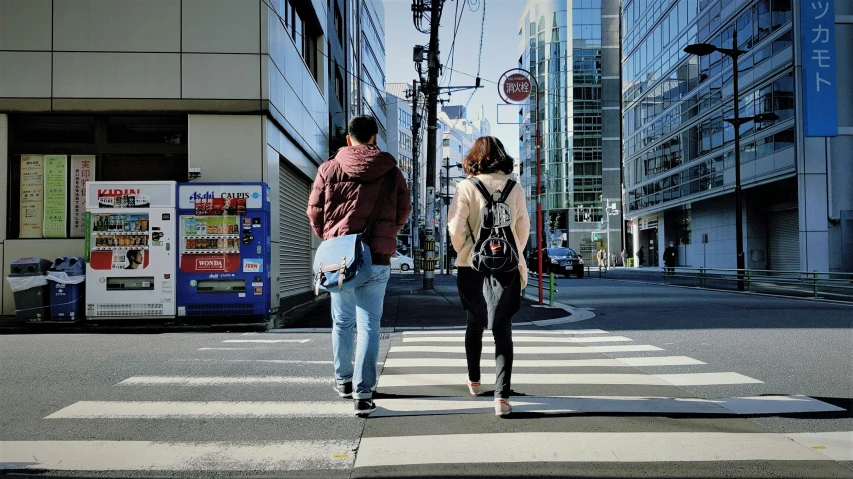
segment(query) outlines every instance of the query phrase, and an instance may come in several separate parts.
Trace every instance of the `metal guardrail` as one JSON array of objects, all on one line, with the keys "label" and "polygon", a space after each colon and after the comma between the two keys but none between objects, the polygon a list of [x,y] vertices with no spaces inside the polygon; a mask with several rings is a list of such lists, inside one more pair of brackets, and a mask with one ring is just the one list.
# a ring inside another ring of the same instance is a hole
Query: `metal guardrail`
[{"label": "metal guardrail", "polygon": [[[546,280],[543,284],[543,289],[547,289],[549,296],[549,306],[553,307],[555,300],[555,293],[559,291],[556,288],[556,279],[554,273],[550,273],[546,278]],[[531,272],[528,275],[528,287],[535,287],[538,291],[539,282],[539,278],[537,274]],[[526,297],[525,288],[523,288],[521,292],[522,299]]]},{"label": "metal guardrail", "polygon": [[593,272],[598,271],[598,278],[606,278],[609,268],[606,266],[603,267],[601,266],[589,264],[584,264],[585,273],[585,277],[587,277]]},{"label": "metal guardrail", "polygon": [[665,284],[689,282],[704,288],[729,289],[743,282],[745,291],[754,292],[767,292],[781,295],[833,299],[853,302],[853,273],[832,273],[815,271],[809,272],[748,269],[742,270],[730,269],[675,267],[670,271],[664,270],[662,274]]}]

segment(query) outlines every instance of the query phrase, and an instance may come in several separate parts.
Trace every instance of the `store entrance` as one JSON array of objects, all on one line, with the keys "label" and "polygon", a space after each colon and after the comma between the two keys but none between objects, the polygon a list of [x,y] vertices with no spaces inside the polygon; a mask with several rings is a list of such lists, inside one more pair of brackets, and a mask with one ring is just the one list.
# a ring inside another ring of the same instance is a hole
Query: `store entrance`
[{"label": "store entrance", "polygon": [[658,231],[656,228],[639,231],[639,242],[638,246],[643,248],[644,257],[641,266],[659,266],[659,246],[657,243]]}]

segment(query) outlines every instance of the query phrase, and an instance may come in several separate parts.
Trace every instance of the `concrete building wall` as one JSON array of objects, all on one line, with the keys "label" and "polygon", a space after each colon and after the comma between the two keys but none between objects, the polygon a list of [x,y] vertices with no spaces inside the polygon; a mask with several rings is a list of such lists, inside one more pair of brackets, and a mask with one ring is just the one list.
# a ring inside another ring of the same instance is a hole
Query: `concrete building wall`
[{"label": "concrete building wall", "polygon": [[[263,181],[265,164],[264,157],[264,124],[262,115],[189,115],[189,166],[201,168],[201,181]],[[222,132],[229,132],[225,136]]]},{"label": "concrete building wall", "polygon": [[[251,0],[0,0],[0,185],[8,185],[7,113],[98,112],[130,115],[155,112],[186,115],[189,129],[188,166],[202,168],[201,181],[266,181],[273,197],[273,274],[278,278],[279,166],[286,163],[301,174],[306,185],[315,178],[318,166],[328,157],[328,76],[325,52],[328,11],[325,0],[292,0],[318,36],[316,78],[308,69],[296,43],[286,31],[280,17],[282,2]],[[0,258],[37,255],[49,258],[61,254],[79,254],[84,249],[81,240],[9,240],[6,232],[8,207],[6,194],[0,198]],[[3,314],[14,312],[8,289],[2,280]],[[306,255],[312,254],[318,243],[314,238]],[[293,214],[304,215],[304,208]]]},{"label": "concrete building wall", "polygon": [[[729,195],[693,203],[691,211],[691,230],[693,241],[687,245],[685,259],[679,263],[688,266],[714,268],[736,268],[735,221],[735,215],[732,206],[733,198]],[[708,234],[708,244],[702,244],[702,236]]]}]

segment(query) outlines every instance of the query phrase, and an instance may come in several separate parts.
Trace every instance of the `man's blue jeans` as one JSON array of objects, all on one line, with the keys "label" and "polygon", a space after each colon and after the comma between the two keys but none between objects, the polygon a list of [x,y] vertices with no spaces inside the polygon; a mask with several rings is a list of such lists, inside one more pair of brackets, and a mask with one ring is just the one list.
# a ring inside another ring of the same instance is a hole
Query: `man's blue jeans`
[{"label": "man's blue jeans", "polygon": [[[387,283],[390,277],[390,266],[373,265],[370,279],[354,291],[344,292],[331,292],[333,328],[333,350],[336,382],[340,384],[352,381],[354,388],[353,397],[358,400],[371,398],[377,382],[377,365],[380,337],[380,320],[382,316]],[[353,366],[354,332],[357,328],[357,345],[355,349],[355,364]]]}]

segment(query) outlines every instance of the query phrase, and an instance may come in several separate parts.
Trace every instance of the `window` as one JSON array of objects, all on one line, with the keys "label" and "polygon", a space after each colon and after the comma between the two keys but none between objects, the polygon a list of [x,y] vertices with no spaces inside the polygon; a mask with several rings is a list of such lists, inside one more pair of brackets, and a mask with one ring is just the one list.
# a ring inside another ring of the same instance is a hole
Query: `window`
[{"label": "window", "polygon": [[334,24],[339,42],[342,46],[344,44],[343,35],[343,22],[339,6],[337,0],[336,0],[334,6]]},{"label": "window", "polygon": [[[65,205],[55,202],[64,195],[49,198],[42,193],[38,210],[51,205],[65,211],[64,230],[55,222],[51,234],[61,233],[62,237],[84,237],[81,228],[81,213],[85,211],[85,199],[75,196],[74,184],[87,176],[78,172],[87,171],[92,174],[87,180],[114,181],[136,181],[159,180],[187,181],[187,142],[188,124],[186,115],[115,116],[9,115],[9,148],[8,179],[4,192],[10,200],[7,206],[7,224],[9,239],[41,237],[45,233],[41,227],[35,228],[35,220],[21,219],[21,205],[22,189],[33,188],[34,183],[24,186],[22,179],[22,159],[32,155],[27,166],[27,176],[44,179],[50,173],[57,172],[60,165],[64,165],[65,182],[64,189]],[[60,158],[53,158],[49,167],[45,157],[54,155]]]},{"label": "window", "polygon": [[335,93],[339,101],[342,105],[345,103],[344,96],[344,92],[345,90],[344,85],[344,81],[339,68],[336,64],[335,66]]},{"label": "window", "polygon": [[320,36],[319,29],[314,23],[307,20],[297,11],[296,5],[302,4],[297,0],[284,0],[283,12],[278,12],[285,24],[286,33],[290,36],[304,60],[309,71],[315,79],[319,78],[319,69],[318,50],[322,46],[317,44]]}]

